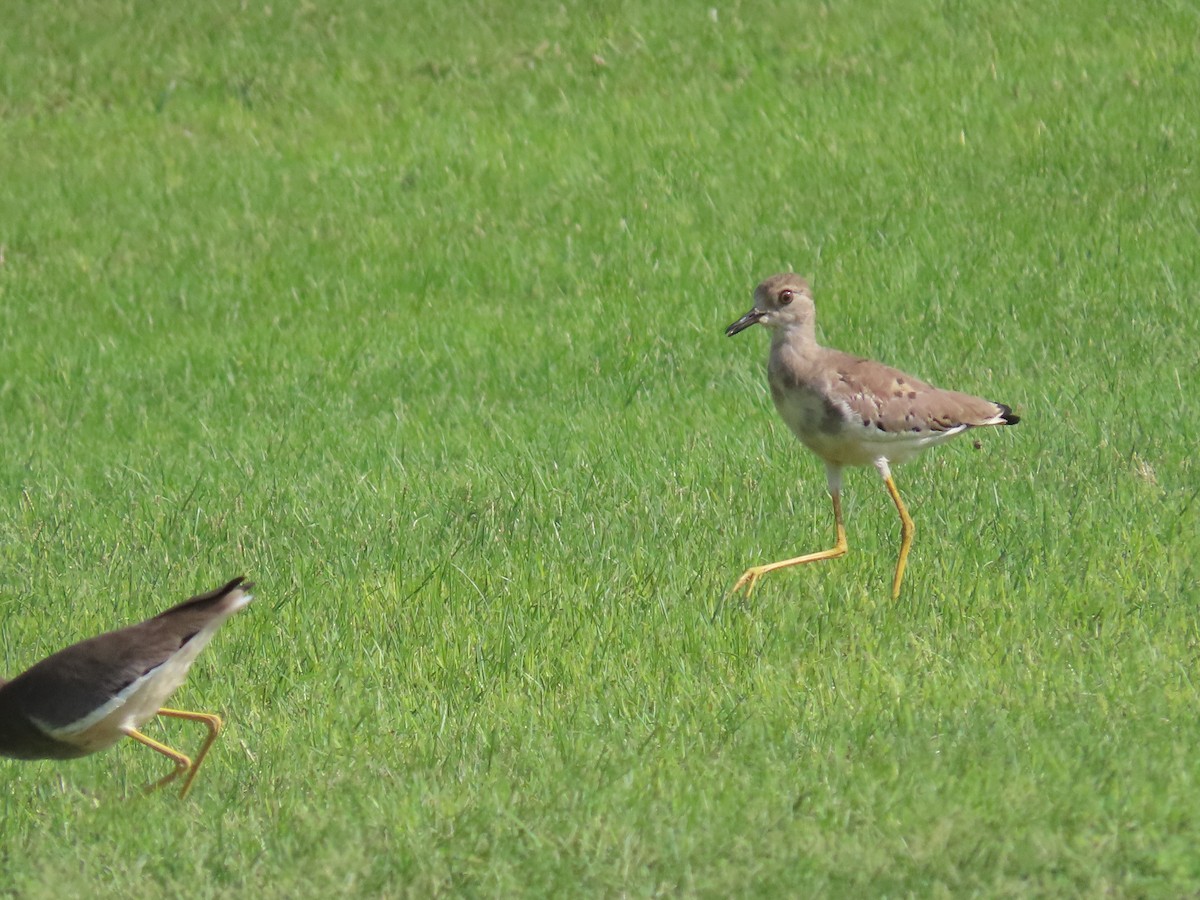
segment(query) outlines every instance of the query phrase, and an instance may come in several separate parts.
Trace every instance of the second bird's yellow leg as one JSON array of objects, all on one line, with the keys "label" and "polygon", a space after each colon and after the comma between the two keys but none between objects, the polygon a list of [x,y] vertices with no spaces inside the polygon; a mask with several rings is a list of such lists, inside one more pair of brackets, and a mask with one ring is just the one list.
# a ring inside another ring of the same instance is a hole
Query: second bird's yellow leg
[{"label": "second bird's yellow leg", "polygon": [[190,768],[180,793],[180,799],[186,797],[201,765],[220,732],[222,725],[222,720],[214,714],[184,711],[165,708],[159,708],[158,715],[202,722],[208,726],[208,734],[195,759]]},{"label": "second bird's yellow leg", "polygon": [[175,764],[175,769],[167,775],[146,788],[147,793],[154,791],[172,782],[191,767],[191,760],[185,755],[160,742],[153,739],[132,728],[124,730],[126,735],[172,760]]},{"label": "second bird's yellow leg", "polygon": [[187,756],[162,743],[151,738],[132,728],[126,729],[125,733],[131,738],[165,756],[172,760],[176,767],[172,772],[147,787],[147,792],[152,792],[172,782],[185,772],[187,773],[180,795],[181,799],[187,796],[200,766],[220,731],[222,724],[221,720],[217,715],[160,708],[157,714],[172,717],[203,722],[208,726],[209,732],[194,762]]},{"label": "second bird's yellow leg", "polygon": [[893,600],[898,599],[915,528],[914,524],[901,498],[890,474],[885,479],[885,484],[901,518],[902,527],[900,552],[895,571],[893,585]]},{"label": "second bird's yellow leg", "polygon": [[831,496],[835,516],[836,540],[834,547],[790,559],[753,567],[746,570],[734,585],[732,593],[744,589],[747,597],[751,594],[759,578],[766,573],[787,567],[840,557],[846,553],[848,549],[840,501],[840,493],[834,491]]}]

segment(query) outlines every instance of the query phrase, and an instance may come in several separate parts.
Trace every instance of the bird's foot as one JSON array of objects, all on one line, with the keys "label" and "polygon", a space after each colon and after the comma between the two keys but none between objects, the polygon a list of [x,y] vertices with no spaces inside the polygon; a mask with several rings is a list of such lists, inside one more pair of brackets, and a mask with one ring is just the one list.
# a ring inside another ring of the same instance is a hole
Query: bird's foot
[{"label": "bird's foot", "polygon": [[752,593],[760,577],[767,572],[771,570],[772,566],[766,565],[749,567],[740,577],[729,593],[733,594],[744,590],[744,597],[748,598]]}]

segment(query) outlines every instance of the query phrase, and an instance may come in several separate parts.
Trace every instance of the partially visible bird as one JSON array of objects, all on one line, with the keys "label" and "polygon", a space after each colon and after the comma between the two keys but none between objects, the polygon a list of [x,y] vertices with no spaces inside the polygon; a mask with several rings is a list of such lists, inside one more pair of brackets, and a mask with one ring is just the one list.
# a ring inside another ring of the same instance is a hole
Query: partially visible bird
[{"label": "partially visible bird", "polygon": [[[182,684],[188,669],[225,620],[252,601],[251,585],[240,577],[211,592],[193,598],[143,622],[78,642],[40,661],[10,681],[0,680],[0,755],[21,759],[66,759],[84,756],[107,748],[128,736],[174,761],[174,770],[149,787],[153,791],[186,773],[180,796],[186,796],[204,759],[220,731],[221,719],[213,714],[161,708],[161,704]],[[206,723],[209,732],[193,763],[187,756],[141,733],[138,729],[156,714]]]}]

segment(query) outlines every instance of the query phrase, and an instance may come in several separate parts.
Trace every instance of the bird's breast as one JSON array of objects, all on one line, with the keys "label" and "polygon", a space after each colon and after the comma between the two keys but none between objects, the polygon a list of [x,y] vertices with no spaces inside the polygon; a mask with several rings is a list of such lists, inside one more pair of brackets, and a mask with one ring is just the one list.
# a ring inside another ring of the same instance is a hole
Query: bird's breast
[{"label": "bird's breast", "polygon": [[782,419],[801,440],[822,434],[836,434],[842,430],[845,420],[844,412],[836,407],[826,396],[802,383],[785,384],[782,379],[770,377],[769,384],[773,401]]}]

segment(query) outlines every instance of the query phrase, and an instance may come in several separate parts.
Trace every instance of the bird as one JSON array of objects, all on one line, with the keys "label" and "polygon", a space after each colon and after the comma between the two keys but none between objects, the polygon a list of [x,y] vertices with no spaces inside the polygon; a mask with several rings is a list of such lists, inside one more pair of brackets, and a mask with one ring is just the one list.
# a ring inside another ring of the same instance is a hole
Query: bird
[{"label": "bird", "polygon": [[[186,797],[201,765],[223,724],[215,714],[163,708],[162,703],[181,685],[192,663],[226,619],[252,601],[252,584],[239,577],[210,592],[192,598],[145,621],[75,643],[47,657],[9,681],[0,680],[0,756],[24,760],[77,758],[103,750],[127,736],[169,758],[176,765],[172,772],[147,787],[147,791],[158,790],[186,773],[179,798]],[[156,715],[205,723],[209,731],[193,763],[189,757],[141,733],[138,729]]]},{"label": "bird", "polygon": [[761,576],[779,569],[843,556],[848,550],[840,500],[843,467],[873,465],[882,477],[901,520],[901,544],[893,579],[892,599],[899,597],[915,527],[891,475],[891,465],[906,462],[922,452],[972,428],[1018,424],[1020,420],[1010,406],[960,392],[940,389],[888,365],[818,345],[815,332],[816,314],[812,292],[806,279],[791,271],[770,276],[755,287],[753,308],[726,328],[726,336],[733,336],[758,323],[772,332],[767,374],[775,409],[802,444],[823,460],[835,519],[836,542],[832,548],[746,569],[730,593],[744,590],[748,597]]}]

